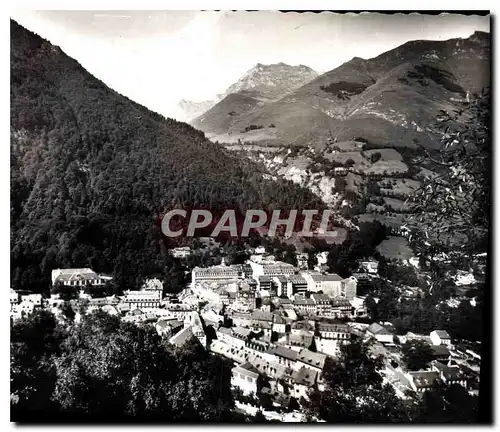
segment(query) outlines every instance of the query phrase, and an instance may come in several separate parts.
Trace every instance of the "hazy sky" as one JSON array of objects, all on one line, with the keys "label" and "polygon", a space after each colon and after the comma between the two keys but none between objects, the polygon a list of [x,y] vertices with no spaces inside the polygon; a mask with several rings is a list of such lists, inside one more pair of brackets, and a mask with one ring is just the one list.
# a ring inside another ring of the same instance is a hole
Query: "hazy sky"
[{"label": "hazy sky", "polygon": [[320,72],[326,72],[355,57],[370,58],[410,40],[421,39],[442,40],[459,37],[469,37],[475,30],[489,31],[489,17],[451,15],[427,16],[418,14],[406,15],[307,13],[284,13],[268,11],[249,12],[147,11],[19,11],[10,15],[22,25],[58,46],[67,54],[77,60],[91,73],[119,92],[157,112],[174,117],[179,116],[175,106],[182,98],[198,101],[214,98],[217,93],[221,93],[256,63],[265,64],[283,62],[293,65],[304,64]]}]

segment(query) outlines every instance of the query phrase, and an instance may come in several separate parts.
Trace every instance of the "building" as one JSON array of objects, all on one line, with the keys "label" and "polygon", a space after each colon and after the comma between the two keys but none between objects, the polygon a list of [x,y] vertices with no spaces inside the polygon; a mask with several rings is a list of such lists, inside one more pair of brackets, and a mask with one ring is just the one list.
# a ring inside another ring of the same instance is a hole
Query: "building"
[{"label": "building", "polygon": [[169,343],[174,345],[178,348],[180,348],[187,344],[188,342],[193,341],[198,341],[198,340],[195,336],[191,327],[185,327],[169,339]]},{"label": "building", "polygon": [[449,347],[451,346],[451,340],[450,336],[446,331],[442,330],[435,330],[430,333],[430,338],[433,345],[445,345]]},{"label": "building", "polygon": [[234,326],[247,327],[247,328],[252,326],[253,325],[253,321],[252,314],[247,312],[241,312],[233,311],[230,316],[231,319]]},{"label": "building", "polygon": [[296,357],[297,363],[296,368],[300,368],[304,367],[314,371],[320,374],[324,368],[325,363],[327,356],[321,353],[311,351],[306,348],[301,349]]},{"label": "building", "polygon": [[350,339],[350,331],[348,325],[340,322],[338,323],[327,323],[319,322],[317,326],[317,330],[319,335],[322,339],[330,339],[348,342]]},{"label": "building", "polygon": [[353,300],[356,297],[357,293],[357,279],[352,276],[348,278],[341,281],[341,296],[344,297],[349,300]]},{"label": "building", "polygon": [[191,252],[190,247],[188,246],[183,246],[185,247],[180,247],[174,248],[171,250],[172,256],[175,258],[185,258],[189,256]]},{"label": "building", "polygon": [[149,291],[158,291],[162,292],[163,290],[163,284],[160,279],[155,278],[151,278],[146,280],[142,287],[142,290]]},{"label": "building", "polygon": [[265,276],[261,275],[263,276],[258,276],[258,280],[257,278],[259,290],[263,290],[268,291],[272,290],[272,286],[273,287],[271,278],[269,276]]},{"label": "building", "polygon": [[394,339],[393,334],[387,330],[387,328],[377,323],[373,323],[367,328],[366,333],[367,335],[374,338],[379,342],[384,343],[393,343]]},{"label": "building", "polygon": [[314,335],[315,328],[313,324],[306,320],[302,321],[297,321],[292,323],[291,328],[291,334],[297,335],[301,335],[304,334],[304,331],[309,332],[309,334]]},{"label": "building", "polygon": [[352,313],[353,308],[351,303],[348,299],[341,297],[336,297],[331,300],[331,312],[332,316],[336,318],[349,317]]},{"label": "building", "polygon": [[307,270],[308,268],[308,254],[306,253],[298,253],[296,254],[297,262],[297,267],[302,270]]},{"label": "building", "polygon": [[264,262],[258,263],[251,261],[249,263],[252,269],[253,273],[253,278],[257,280],[259,276],[267,276],[271,277],[283,275],[284,276],[295,274],[296,270],[294,266],[290,264],[283,262]]},{"label": "building", "polygon": [[286,331],[286,320],[278,313],[280,312],[274,312],[273,314],[272,331],[273,331],[280,334],[284,334]]},{"label": "building", "polygon": [[422,393],[426,391],[434,390],[438,384],[439,376],[438,372],[432,371],[418,371],[414,372],[409,372],[405,374],[405,378],[407,379],[412,390],[418,393]]},{"label": "building", "polygon": [[252,310],[256,309],[256,296],[255,291],[254,291],[250,289],[243,289],[236,293],[236,299],[240,304],[244,305],[247,309]]},{"label": "building", "polygon": [[448,385],[460,385],[466,389],[468,385],[468,378],[463,369],[457,365],[449,366],[435,360],[431,362],[431,370],[437,372],[442,382]]},{"label": "building", "polygon": [[42,294],[29,294],[25,295],[21,295],[21,304],[32,305],[34,306],[32,307],[42,307],[43,305],[43,299]]},{"label": "building", "polygon": [[293,387],[292,391],[292,395],[299,401],[302,397],[307,400],[309,399],[308,394],[309,390],[315,386],[317,382],[318,377],[318,373],[315,371],[305,367],[301,367],[300,369],[292,372]]},{"label": "building", "polygon": [[360,272],[365,272],[369,274],[377,274],[378,272],[379,261],[372,259],[371,260],[361,261],[359,264],[359,268]]},{"label": "building", "polygon": [[341,283],[343,279],[337,274],[324,274],[317,272],[311,272],[301,272],[301,276],[306,280],[307,284],[307,290],[310,292],[321,292],[332,297],[336,297],[341,295],[342,289],[342,285]]},{"label": "building", "polygon": [[195,307],[191,305],[175,303],[168,303],[164,305],[167,312],[169,316],[182,320],[188,315],[195,310]]},{"label": "building", "polygon": [[308,288],[308,284],[306,280],[302,276],[298,275],[289,275],[287,283],[287,293],[286,291],[287,296],[291,298],[294,294],[304,294]]},{"label": "building", "polygon": [[325,294],[313,293],[310,298],[314,303],[316,307],[315,311],[317,315],[322,316],[332,316],[332,309],[331,298]]},{"label": "building", "polygon": [[102,286],[112,279],[111,277],[98,274],[89,268],[79,268],[77,269],[58,269],[52,270],[51,276],[52,286],[59,285],[70,287],[97,286]]},{"label": "building", "polygon": [[251,267],[245,264],[229,265],[229,266],[222,264],[221,265],[204,268],[196,267],[192,270],[192,283],[193,287],[196,283],[207,282],[229,281],[239,279],[246,279],[250,277],[252,273]]},{"label": "building", "polygon": [[161,304],[162,291],[152,290],[141,290],[139,291],[127,291],[124,293],[123,300],[126,304],[129,304],[131,309],[135,308],[144,309],[159,308]]},{"label": "building", "polygon": [[253,394],[257,394],[257,381],[260,375],[258,370],[248,362],[247,362],[233,368],[232,370],[231,385],[238,388],[246,395],[253,393]]},{"label": "building", "polygon": [[20,297],[18,293],[12,289],[10,289],[10,305],[11,307],[20,303]]},{"label": "building", "polygon": [[288,277],[284,275],[278,275],[272,277],[272,283],[273,281],[275,288],[276,286],[276,291],[278,296],[288,296],[287,284],[288,282]]},{"label": "building", "polygon": [[314,301],[310,298],[305,297],[301,295],[296,295],[294,299],[293,304],[296,309],[301,312],[314,313],[316,310],[316,305]]},{"label": "building", "polygon": [[266,357],[269,362],[275,362],[281,365],[291,368],[295,366],[297,358],[298,353],[295,351],[281,346],[273,345],[264,353]]}]

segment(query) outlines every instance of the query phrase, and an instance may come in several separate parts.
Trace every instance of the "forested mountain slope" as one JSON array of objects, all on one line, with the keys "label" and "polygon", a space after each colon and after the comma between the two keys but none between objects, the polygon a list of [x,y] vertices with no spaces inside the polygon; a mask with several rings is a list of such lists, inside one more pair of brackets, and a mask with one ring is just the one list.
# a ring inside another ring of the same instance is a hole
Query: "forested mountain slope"
[{"label": "forested mountain slope", "polygon": [[11,20],[11,278],[13,288],[41,290],[48,288],[51,269],[59,267],[92,267],[95,271],[114,273],[117,283],[123,288],[136,286],[145,275],[167,275],[174,264],[166,254],[164,240],[158,223],[164,210],[174,206],[218,208],[266,208],[309,207],[318,201],[314,195],[288,182],[271,182],[263,179],[256,166],[248,161],[240,161],[219,146],[207,140],[203,133],[186,124],[163,118],[110,89],[56,47]]}]

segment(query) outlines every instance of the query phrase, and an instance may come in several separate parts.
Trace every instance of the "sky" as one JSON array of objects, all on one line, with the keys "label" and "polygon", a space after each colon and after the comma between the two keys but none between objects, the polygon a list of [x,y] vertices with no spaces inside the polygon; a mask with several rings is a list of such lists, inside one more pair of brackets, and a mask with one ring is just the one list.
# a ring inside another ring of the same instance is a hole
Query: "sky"
[{"label": "sky", "polygon": [[304,64],[321,73],[331,70],[354,57],[371,58],[411,40],[421,39],[440,40],[470,36],[475,30],[490,31],[489,17],[467,16],[452,14],[432,15],[406,14],[386,15],[373,13],[355,14],[309,13],[284,13],[272,11],[245,12],[241,11],[204,12],[196,11],[15,11],[10,16],[25,27],[58,46],[68,55],[74,58],[92,74],[117,91],[159,113],[182,120],[182,115],[177,105],[181,99],[197,101],[211,100],[224,91],[257,63],[268,64],[283,62],[292,65]]}]

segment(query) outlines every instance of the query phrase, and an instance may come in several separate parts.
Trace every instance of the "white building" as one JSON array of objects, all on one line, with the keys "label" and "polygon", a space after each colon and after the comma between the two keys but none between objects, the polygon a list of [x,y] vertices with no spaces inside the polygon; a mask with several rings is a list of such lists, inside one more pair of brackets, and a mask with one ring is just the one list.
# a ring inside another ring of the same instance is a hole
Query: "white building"
[{"label": "white building", "polygon": [[366,260],[368,261],[363,261],[359,263],[359,269],[364,271],[370,274],[377,274],[378,272],[378,268],[379,262],[375,260]]},{"label": "white building", "polygon": [[442,330],[435,330],[430,333],[430,338],[433,345],[442,345],[451,346],[451,340],[450,336],[446,331]]},{"label": "white building", "polygon": [[266,276],[270,277],[279,276],[284,276],[291,275],[295,274],[296,268],[291,264],[279,261],[280,262],[266,262],[264,261],[260,263],[250,261],[249,264],[251,267],[253,274],[253,279],[258,280],[259,276]]},{"label": "white building", "polygon": [[122,301],[130,305],[131,310],[135,308],[144,309],[159,308],[161,304],[161,299],[162,295],[161,291],[151,291],[141,290],[139,291],[126,291]]},{"label": "white building", "polygon": [[388,331],[385,327],[377,323],[373,323],[366,329],[366,334],[371,337],[374,337],[378,342],[385,343],[394,343],[394,337],[392,333]]},{"label": "white building", "polygon": [[109,276],[100,275],[89,268],[79,268],[75,269],[53,269],[51,274],[52,286],[58,283],[64,286],[88,286],[86,285],[97,286],[103,285],[113,278]]},{"label": "white building", "polygon": [[232,371],[231,385],[238,388],[242,390],[243,394],[247,395],[252,393],[257,394],[257,382],[259,375],[258,370],[248,362],[247,362],[233,368]]},{"label": "white building", "polygon": [[20,300],[20,297],[18,293],[12,289],[10,289],[10,303],[11,307],[18,304]]},{"label": "white building", "polygon": [[185,258],[189,256],[191,252],[190,247],[188,246],[183,246],[185,247],[180,247],[174,248],[171,250],[172,256],[175,258]]},{"label": "white building", "polygon": [[21,303],[24,304],[31,304],[34,306],[42,307],[43,303],[43,299],[41,294],[29,294],[27,295],[22,295],[21,298]]}]

